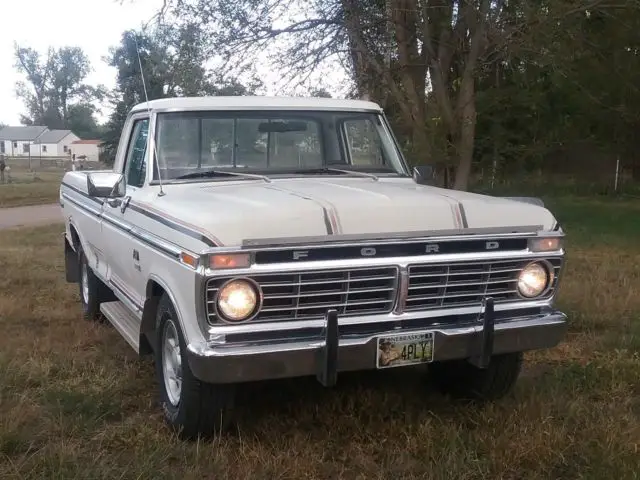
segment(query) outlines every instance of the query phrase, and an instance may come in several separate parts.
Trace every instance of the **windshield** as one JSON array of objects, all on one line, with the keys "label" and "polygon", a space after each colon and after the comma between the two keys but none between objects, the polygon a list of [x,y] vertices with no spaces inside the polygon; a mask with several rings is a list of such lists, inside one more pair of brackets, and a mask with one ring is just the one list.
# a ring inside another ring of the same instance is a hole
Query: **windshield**
[{"label": "windshield", "polygon": [[[268,111],[218,112],[219,111],[161,113],[157,114],[156,147],[162,180],[197,177],[200,172],[223,171],[269,175],[336,173],[332,168],[367,173],[400,175],[407,176],[405,168],[381,116],[375,113],[328,111]],[[154,168],[154,180],[159,175]]]}]

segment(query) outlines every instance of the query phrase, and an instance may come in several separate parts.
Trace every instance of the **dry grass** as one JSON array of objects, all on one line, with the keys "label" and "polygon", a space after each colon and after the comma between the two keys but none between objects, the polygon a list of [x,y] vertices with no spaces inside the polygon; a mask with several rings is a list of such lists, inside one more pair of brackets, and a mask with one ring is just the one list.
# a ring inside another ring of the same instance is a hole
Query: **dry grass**
[{"label": "dry grass", "polygon": [[60,183],[65,172],[61,169],[46,169],[35,172],[31,172],[24,168],[11,166],[11,183],[0,184],[0,208],[35,205],[53,203],[58,201]]},{"label": "dry grass", "polygon": [[[77,289],[64,283],[60,226],[0,232],[0,327],[0,478],[188,478],[441,478],[446,479],[515,478],[639,478],[640,464],[640,236],[625,238],[608,231],[608,246],[592,244],[608,214],[599,220],[586,214],[581,225],[591,225],[592,235],[574,236],[560,301],[572,320],[570,337],[556,349],[528,354],[526,370],[512,396],[485,408],[456,403],[438,394],[423,382],[422,372],[410,370],[340,376],[340,384],[335,390],[324,390],[310,379],[247,386],[240,408],[237,433],[209,443],[182,443],[165,429],[156,402],[151,363],[138,361],[126,343],[111,327],[86,324],[80,319]],[[578,227],[577,205],[557,204],[566,217],[565,228]],[[628,213],[637,222],[636,206],[628,206]]]}]

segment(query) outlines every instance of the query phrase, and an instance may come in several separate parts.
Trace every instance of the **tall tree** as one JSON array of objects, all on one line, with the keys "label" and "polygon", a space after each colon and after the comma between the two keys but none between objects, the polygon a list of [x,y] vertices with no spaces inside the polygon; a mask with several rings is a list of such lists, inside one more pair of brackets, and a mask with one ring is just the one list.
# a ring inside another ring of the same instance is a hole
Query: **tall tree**
[{"label": "tall tree", "polygon": [[113,106],[113,111],[106,125],[104,137],[107,156],[113,160],[128,111],[136,104],[144,102],[146,97],[150,100],[169,97],[209,95],[242,95],[250,93],[260,86],[260,82],[255,80],[246,87],[234,78],[223,78],[207,70],[205,66],[207,60],[203,33],[197,24],[185,24],[178,27],[167,25],[160,25],[137,31],[134,30],[123,32],[120,44],[112,48],[107,59],[109,65],[117,69],[116,87],[110,94],[110,101]]},{"label": "tall tree", "polygon": [[375,0],[367,2],[348,0],[168,0],[168,14],[191,23],[198,22],[210,32],[210,54],[220,56],[230,65],[241,68],[263,55],[267,47],[277,45],[277,64],[290,75],[302,78],[324,62],[333,61],[347,65],[359,95],[376,100],[396,115],[401,129],[406,132],[414,161],[432,161],[442,156],[456,168],[454,188],[467,189],[474,152],[477,122],[477,79],[488,64],[505,61],[518,49],[535,47],[536,32],[569,17],[579,16],[603,3],[599,0],[537,0],[533,2],[521,0]]},{"label": "tall tree", "polygon": [[[92,87],[86,84],[86,78],[91,69],[89,61],[85,53],[78,47],[63,47],[59,49],[49,48],[44,56],[30,47],[22,47],[16,44],[14,47],[15,65],[18,71],[25,76],[25,80],[17,83],[16,93],[24,102],[27,109],[27,114],[22,116],[22,123],[44,125],[53,129],[70,127],[72,107],[81,107],[86,111],[90,109],[93,111],[92,102],[101,98],[102,89]],[[91,121],[95,124],[95,118]]]}]

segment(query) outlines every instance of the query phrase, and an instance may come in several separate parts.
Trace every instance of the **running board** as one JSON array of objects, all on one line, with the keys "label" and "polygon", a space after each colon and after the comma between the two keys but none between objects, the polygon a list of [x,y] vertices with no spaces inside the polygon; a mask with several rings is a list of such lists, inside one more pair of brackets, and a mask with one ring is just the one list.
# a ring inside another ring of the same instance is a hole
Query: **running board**
[{"label": "running board", "polygon": [[113,301],[100,304],[100,309],[103,314],[115,328],[125,339],[137,353],[139,353],[140,321],[121,301]]}]

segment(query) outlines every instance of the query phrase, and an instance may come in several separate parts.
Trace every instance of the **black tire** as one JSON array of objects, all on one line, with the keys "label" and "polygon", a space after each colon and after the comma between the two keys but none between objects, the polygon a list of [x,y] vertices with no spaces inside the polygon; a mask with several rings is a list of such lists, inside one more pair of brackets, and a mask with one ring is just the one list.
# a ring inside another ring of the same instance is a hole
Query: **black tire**
[{"label": "black tire", "polygon": [[[186,354],[186,344],[179,323],[175,308],[167,295],[163,294],[159,302],[156,317],[156,342],[154,356],[156,377],[160,395],[160,405],[167,423],[178,435],[182,439],[193,439],[199,437],[209,437],[221,432],[231,424],[235,395],[235,385],[215,385],[203,382],[197,379],[190,370]],[[165,337],[173,337],[172,326],[178,339],[178,350],[180,354],[180,364],[181,386],[177,395],[169,393],[165,379],[164,357],[165,353]]]},{"label": "black tire", "polygon": [[430,376],[438,388],[444,393],[460,398],[482,401],[490,401],[497,400],[507,395],[513,388],[520,374],[523,358],[522,352],[494,355],[487,368],[483,369],[477,367],[465,360],[460,360],[432,363],[429,368]]},{"label": "black tire", "polygon": [[[100,304],[108,300],[113,294],[100,279],[96,277],[88,263],[87,259],[81,246],[79,245],[77,250],[79,283],[79,293],[82,306],[83,316],[86,321],[105,323],[105,319],[100,311]],[[84,272],[86,272],[87,290],[84,292]]]}]

